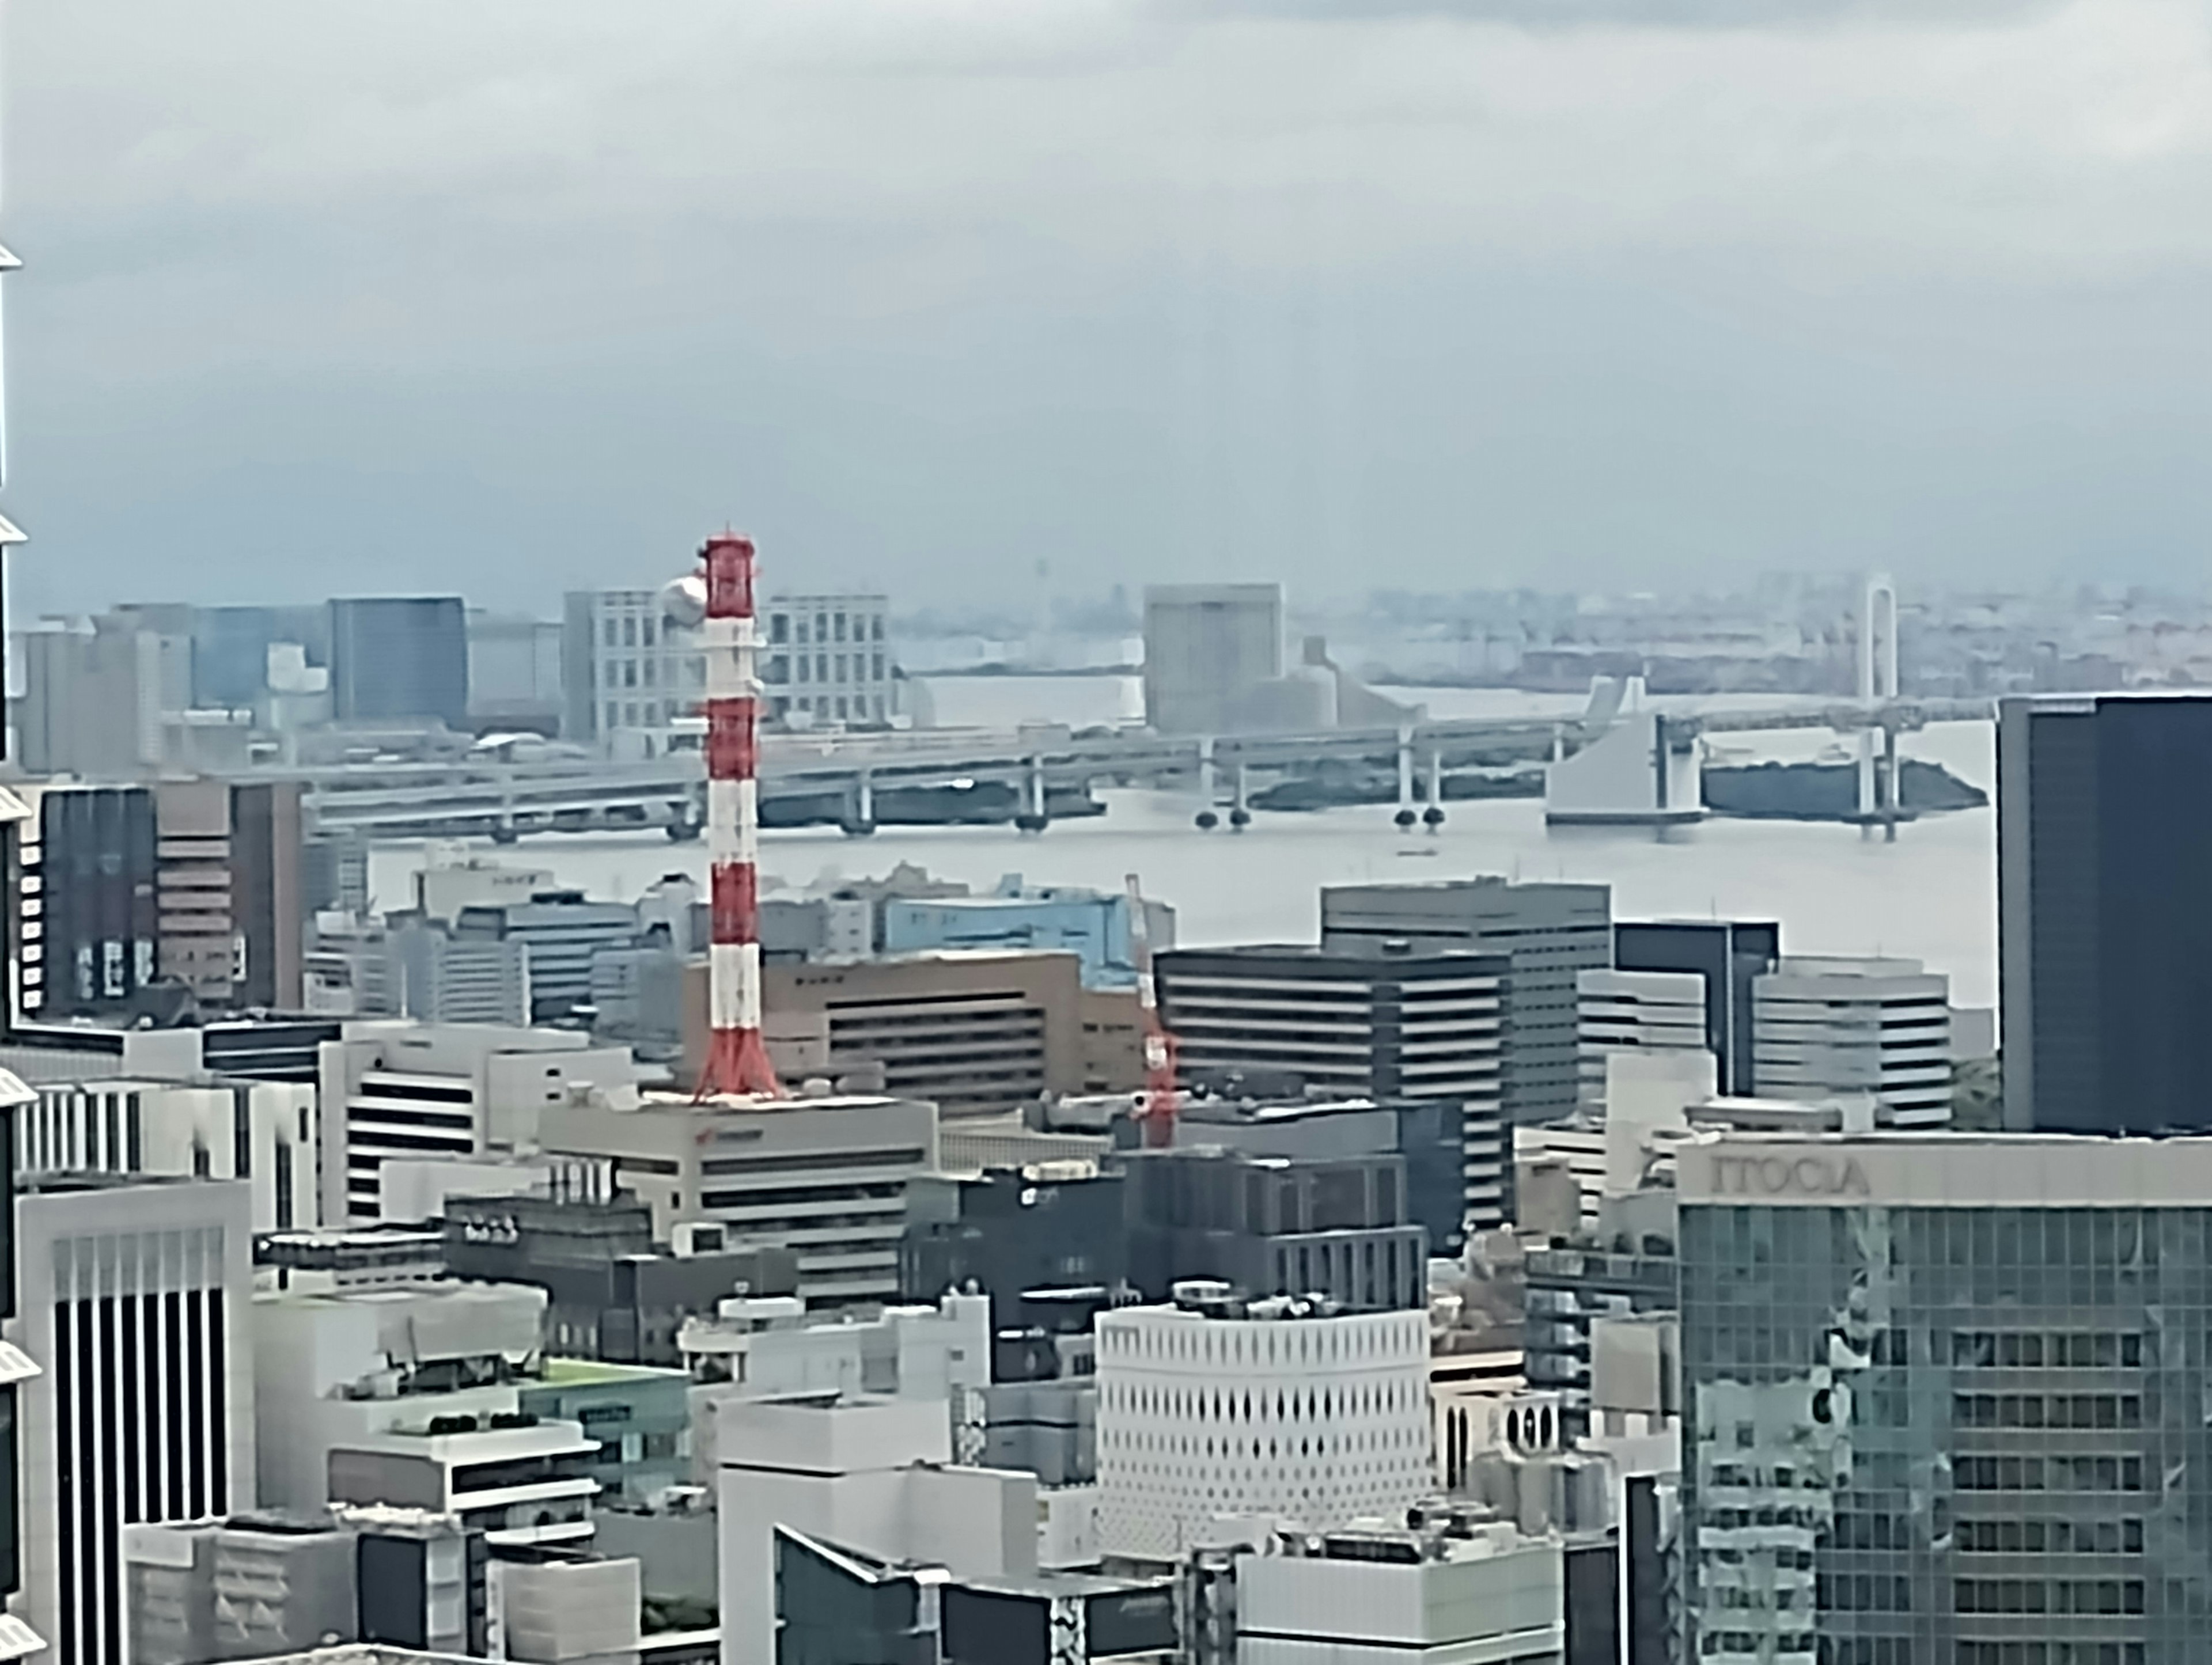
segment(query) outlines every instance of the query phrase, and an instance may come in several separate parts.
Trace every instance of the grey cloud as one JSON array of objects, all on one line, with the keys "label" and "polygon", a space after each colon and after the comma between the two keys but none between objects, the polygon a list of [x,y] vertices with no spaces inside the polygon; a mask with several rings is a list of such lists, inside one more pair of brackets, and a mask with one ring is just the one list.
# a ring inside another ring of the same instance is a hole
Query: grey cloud
[{"label": "grey cloud", "polygon": [[[1383,22],[1409,17],[1434,17],[1473,23],[1502,24],[1539,32],[1601,27],[1644,30],[1777,30],[1857,25],[1943,27],[2009,25],[2027,22],[2062,9],[2069,0],[1218,0],[1227,10],[1314,21]],[[1187,11],[1185,0],[1163,0],[1163,3]]]},{"label": "grey cloud", "polygon": [[1973,574],[2023,562],[2179,568],[2212,530],[2195,459],[2212,439],[2212,367],[2196,344],[2212,234],[2196,209],[2212,175],[2206,19],[2181,0],[2083,0],[2070,8],[1850,9],[1850,28],[1608,27],[1462,29],[1399,10],[1358,31],[1308,26],[1291,0],[1230,11],[1139,0],[660,0],[641,11],[564,0],[211,0],[191,9],[76,0],[10,13],[8,238],[31,262],[8,289],[14,517],[36,540],[10,569],[31,607],[174,592],[310,596],[347,586],[462,586],[488,602],[545,606],[564,585],[659,576],[707,525],[750,523],[775,562],[916,597],[990,598],[1048,557],[1070,582],[1275,572],[1298,585],[1609,581],[1889,558]]}]

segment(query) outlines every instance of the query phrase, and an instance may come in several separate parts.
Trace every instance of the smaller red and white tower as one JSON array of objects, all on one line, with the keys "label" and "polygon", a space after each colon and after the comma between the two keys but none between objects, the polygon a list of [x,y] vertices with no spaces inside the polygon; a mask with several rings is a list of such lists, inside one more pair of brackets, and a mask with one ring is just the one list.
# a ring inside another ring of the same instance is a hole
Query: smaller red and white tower
[{"label": "smaller red and white tower", "polygon": [[763,1040],[757,872],[758,637],[754,595],[756,550],[751,540],[727,532],[710,538],[700,551],[706,596],[702,635],[705,661],[708,838],[711,866],[710,1042],[696,1093],[700,1100],[714,1095],[783,1096]]}]

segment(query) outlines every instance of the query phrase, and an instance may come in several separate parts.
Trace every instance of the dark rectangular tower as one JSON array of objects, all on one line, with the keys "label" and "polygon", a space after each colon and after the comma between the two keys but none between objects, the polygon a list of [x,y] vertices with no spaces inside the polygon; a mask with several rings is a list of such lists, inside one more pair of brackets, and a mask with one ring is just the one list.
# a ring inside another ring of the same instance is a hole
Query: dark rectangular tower
[{"label": "dark rectangular tower", "polygon": [[2005,1124],[2009,1129],[2105,1133],[2212,1127],[2212,696],[2095,696],[2007,700],[2001,708],[1998,755],[2001,1019]]},{"label": "dark rectangular tower", "polygon": [[1578,974],[1613,963],[1609,888],[1602,884],[1510,882],[1500,876],[1437,882],[1328,886],[1322,891],[1322,944],[1331,953],[1435,955],[1458,951],[1504,955],[1510,966],[1505,996],[1504,1103],[1508,1123],[1528,1126],[1572,1115],[1579,1100]]}]

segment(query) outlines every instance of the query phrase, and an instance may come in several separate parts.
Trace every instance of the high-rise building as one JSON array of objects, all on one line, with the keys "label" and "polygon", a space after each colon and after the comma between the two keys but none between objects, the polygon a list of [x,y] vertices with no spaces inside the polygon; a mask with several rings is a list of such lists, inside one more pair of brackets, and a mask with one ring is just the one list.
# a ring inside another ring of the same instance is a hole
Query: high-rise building
[{"label": "high-rise building", "polygon": [[223,1514],[255,1496],[254,1400],[247,1311],[252,1294],[250,1188],[242,1182],[91,1176],[49,1177],[25,1184],[15,1209],[21,1296],[9,1335],[44,1370],[21,1389],[25,1516],[23,1606],[27,1620],[64,1660],[118,1665],[125,1655],[127,1611],[121,1540],[126,1525],[194,1521]]},{"label": "high-rise building", "polygon": [[252,1188],[252,1226],[256,1232],[308,1228],[320,1224],[316,1090],[309,1084],[204,1076],[191,1084],[124,1078],[46,1083],[16,1113],[16,1149],[20,1172],[30,1176],[95,1173],[118,1176],[204,1177],[247,1182]]},{"label": "high-rise building", "polygon": [[352,995],[351,1012],[359,1017],[404,1017],[434,1024],[489,1024],[520,1026],[531,1021],[530,945],[526,939],[483,932],[458,933],[444,921],[413,915],[389,917],[383,929],[367,931],[347,945],[343,959]]},{"label": "high-rise building", "polygon": [[1176,951],[1158,957],[1155,969],[1164,1022],[1178,1040],[1177,1070],[1186,1088],[1227,1075],[1270,1079],[1289,1091],[1385,1101],[1442,1101],[1460,1106],[1464,1157],[1461,1176],[1470,1223],[1480,1227],[1510,1217],[1508,1157],[1502,1130],[1502,1068],[1504,986],[1510,963],[1503,954],[1346,954],[1292,945]]},{"label": "high-rise building", "polygon": [[181,1526],[135,1526],[126,1529],[125,1552],[131,1611],[129,1658],[134,1665],[206,1665],[207,1662],[302,1656],[327,1659],[380,1657],[384,1647],[413,1650],[410,1658],[484,1657],[490,1634],[485,1536],[452,1516],[428,1510],[384,1506],[325,1512],[255,1512]]},{"label": "high-rise building", "polygon": [[347,1022],[339,1039],[323,1043],[319,1062],[323,1219],[333,1225],[380,1218],[380,1169],[387,1157],[468,1157],[533,1144],[542,1113],[579,1098],[635,1096],[635,1063],[626,1047],[594,1047],[582,1032],[480,1024],[434,1024],[400,1020]]},{"label": "high-rise building", "polygon": [[164,781],[149,787],[49,789],[40,795],[40,837],[23,850],[25,908],[35,907],[40,930],[25,945],[20,997],[27,1018],[169,1016],[192,1006],[297,1009],[301,1002],[304,921],[301,792],[296,783],[238,784],[205,779]]},{"label": "high-rise building", "polygon": [[708,1311],[738,1287],[763,1297],[792,1295],[798,1287],[797,1259],[785,1249],[702,1249],[694,1239],[681,1255],[671,1253],[653,1236],[651,1208],[625,1195],[605,1197],[560,1194],[476,1194],[464,1184],[441,1200],[446,1267],[457,1279],[537,1285],[549,1296],[546,1331],[549,1347],[564,1354],[613,1363],[674,1366],[682,1359],[677,1340],[686,1316]]},{"label": "high-rise building", "polygon": [[40,1374],[42,1367],[16,1343],[21,1339],[15,1322],[20,1311],[17,1262],[16,1197],[19,1187],[15,1155],[16,1115],[31,1094],[19,1079],[0,1071],[0,1317],[12,1340],[0,1343],[0,1661],[10,1661],[44,1650],[47,1640],[14,1611],[22,1590],[24,1576],[25,1474],[19,1443],[22,1422],[19,1401],[25,1386]]},{"label": "high-rise building", "polygon": [[333,717],[340,722],[418,721],[433,719],[458,733],[468,728],[470,696],[468,635],[463,600],[458,597],[340,598],[330,601],[331,678]]},{"label": "high-rise building", "polygon": [[1315,1530],[1405,1510],[1433,1487],[1427,1384],[1429,1340],[1426,1312],[1344,1313],[1283,1297],[1246,1303],[1220,1283],[1186,1284],[1173,1305],[1127,1307],[1097,1317],[1099,1547],[1109,1554],[1175,1561],[1223,1516],[1281,1515]]},{"label": "high-rise building", "polygon": [[98,781],[140,779],[166,762],[164,714],[182,712],[189,699],[191,655],[189,639],[149,629],[136,617],[110,612],[78,626],[56,623],[21,635],[25,693],[16,707],[20,762],[33,775],[69,774]]},{"label": "high-rise building", "polygon": [[[700,631],[681,607],[672,615],[665,588],[570,592],[565,600],[562,646],[565,738],[595,744],[612,755],[659,756],[672,749],[697,748],[704,730],[696,714],[706,688]],[[895,649],[888,636],[888,597],[875,593],[770,596],[760,607],[764,719],[771,722],[879,724],[899,714]]]},{"label": "high-rise building", "polygon": [[[1179,1138],[1186,1145],[1224,1148],[1253,1157],[1303,1161],[1394,1153],[1402,1158],[1405,1182],[1404,1219],[1425,1230],[1431,1255],[1455,1259],[1464,1247],[1465,1232],[1507,1224],[1504,1165],[1510,1151],[1492,1100],[1333,1098],[1306,1095],[1270,1098],[1232,1091],[1203,1097],[1186,1097],[1179,1109]],[[1119,1133],[1127,1138],[1135,1129],[1125,1122]]]},{"label": "high-rise building", "polygon": [[454,941],[520,941],[526,949],[530,1020],[544,1023],[564,1018],[590,998],[592,957],[602,949],[630,947],[639,932],[637,909],[629,903],[589,900],[581,890],[548,890],[526,901],[462,907],[452,931]]},{"label": "high-rise building", "polygon": [[1953,1074],[1948,977],[1926,971],[1920,962],[1908,959],[1789,957],[1754,980],[1754,1054],[1759,1097],[1809,1101],[1864,1094],[1873,1098],[1886,1119],[1900,1127],[1940,1127],[1950,1121]]},{"label": "high-rise building", "polygon": [[2198,858],[2197,833],[2212,812],[2212,787],[2197,761],[2212,755],[2212,696],[2112,695],[2053,696],[2003,701],[1998,724],[1999,918],[2004,1124],[2011,1129],[2104,1133],[2206,1128],[2212,1116],[2202,1085],[2212,1073],[2212,1025],[2204,1022],[2204,969],[2212,964],[2212,869]]},{"label": "high-rise building", "polygon": [[[876,961],[825,964],[771,963],[763,969],[764,1034],[777,1071],[785,1079],[842,1079],[879,1066],[884,1091],[929,1099],[951,1117],[1012,1112],[1047,1094],[1066,1096],[1133,1091],[1142,1085],[1142,1050],[1135,990],[1084,987],[1074,953],[974,948]],[[708,976],[703,963],[687,968],[685,1079],[696,1079],[705,1054]]]},{"label": "high-rise building", "polygon": [[320,1290],[300,1287],[265,1292],[253,1301],[250,1336],[239,1340],[253,1378],[261,1499],[270,1507],[315,1511],[329,1503],[418,1506],[455,1516],[498,1548],[589,1546],[599,1445],[574,1421],[530,1413],[520,1395],[544,1376],[544,1291],[532,1287],[361,1276],[359,1280]]},{"label": "high-rise building", "polygon": [[1572,1650],[1562,1545],[1554,1535],[1524,1534],[1512,1523],[1469,1510],[1466,1518],[1427,1519],[1415,1510],[1415,1526],[1369,1522],[1319,1537],[1286,1529],[1262,1547],[1238,1551],[1234,1562],[1236,1658],[1254,1661],[1395,1662],[1396,1665],[1442,1665],[1458,1661],[1497,1661],[1502,1665],[1576,1665],[1618,1656]]},{"label": "high-rise building", "polygon": [[2203,1274],[2212,1221],[2212,1140],[1877,1133],[1860,1137],[1709,1134],[1676,1148],[1681,1272],[1683,1658],[1736,1665],[1833,1659],[1972,1662],[2194,1659],[2202,1654],[2212,1574],[2189,1522],[2212,1514],[2212,1429],[2203,1416],[2212,1302]]},{"label": "high-rise building", "polygon": [[[1137,905],[1126,891],[1024,884],[1019,874],[1009,874],[988,894],[927,899],[889,898],[882,904],[882,950],[889,955],[975,948],[1070,951],[1077,954],[1085,987],[1134,988],[1138,980],[1131,928],[1131,908]],[[1153,951],[1164,951],[1175,945],[1175,911],[1164,903],[1146,901],[1146,932]]]},{"label": "high-rise building", "polygon": [[1328,886],[1322,890],[1322,945],[1327,951],[1423,955],[1458,951],[1505,955],[1510,965],[1505,993],[1504,1103],[1508,1121],[1520,1125],[1547,1121],[1574,1111],[1581,1094],[1577,981],[1580,972],[1613,963],[1609,889],[1602,884],[1515,882],[1492,876],[1423,884]]},{"label": "high-rise building", "polygon": [[1622,1053],[1709,1051],[1706,987],[1694,973],[1600,969],[1581,971],[1577,981],[1582,1101],[1585,1109],[1602,1109],[1608,1056]]},{"label": "high-rise building", "polygon": [[781,594],[769,597],[763,611],[762,678],[766,686],[764,714],[769,720],[805,724],[883,724],[898,713],[896,658],[888,638],[888,597],[872,593],[831,593],[817,595]]},{"label": "high-rise building", "polygon": [[1614,927],[1613,966],[1622,974],[1672,974],[1694,975],[1702,986],[1702,1012],[1706,1045],[1717,1060],[1719,1091],[1726,1095],[1747,1096],[1762,1090],[1756,1078],[1753,1052],[1753,980],[1773,969],[1780,957],[1779,925],[1771,921],[1621,921]]},{"label": "high-rise building", "polygon": [[562,625],[524,613],[495,613],[479,607],[466,611],[469,688],[471,716],[477,724],[547,734],[557,732],[562,717],[564,691],[562,671]]},{"label": "high-rise building", "polygon": [[799,1294],[812,1306],[892,1299],[899,1291],[900,1249],[909,1212],[908,1182],[937,1169],[937,1107],[915,1099],[860,1095],[777,1100],[692,1101],[689,1095],[653,1095],[630,1109],[604,1100],[548,1104],[538,1119],[538,1139],[549,1152],[611,1159],[617,1182],[653,1208],[655,1238],[673,1243],[681,1232],[694,1247],[789,1249],[799,1263]]},{"label": "high-rise building", "polygon": [[1147,723],[1163,734],[1220,734],[1236,732],[1241,726],[1242,708],[1261,685],[1282,678],[1284,668],[1283,591],[1278,584],[1151,586],[1146,590],[1144,684]]},{"label": "high-rise building", "polygon": [[1428,1233],[1406,1217],[1406,1158],[1395,1153],[1298,1158],[1255,1157],[1200,1146],[1130,1152],[1127,1159],[1128,1277],[1135,1290],[1156,1301],[1169,1299],[1176,1284],[1195,1277],[1225,1282],[1254,1296],[1310,1296],[1328,1298],[1346,1310],[1365,1312],[1426,1308]]},{"label": "high-rise building", "polygon": [[663,754],[678,741],[680,721],[692,717],[704,696],[704,663],[697,625],[670,613],[663,589],[625,588],[568,592],[565,599],[562,646],[562,673],[564,697],[563,737],[572,741],[594,743],[609,755],[647,757]]}]

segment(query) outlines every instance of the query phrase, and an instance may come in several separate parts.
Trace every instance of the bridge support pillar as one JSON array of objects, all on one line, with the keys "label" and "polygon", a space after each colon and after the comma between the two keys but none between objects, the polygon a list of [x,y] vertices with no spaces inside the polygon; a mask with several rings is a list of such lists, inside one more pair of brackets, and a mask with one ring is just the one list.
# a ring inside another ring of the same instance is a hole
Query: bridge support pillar
[{"label": "bridge support pillar", "polygon": [[1227,817],[1231,830],[1240,832],[1250,824],[1252,817],[1248,806],[1249,777],[1248,765],[1241,759],[1236,763],[1232,781],[1231,805]]},{"label": "bridge support pillar", "polygon": [[1443,759],[1442,749],[1439,745],[1429,754],[1427,775],[1427,802],[1421,818],[1432,836],[1436,834],[1447,817],[1442,806],[1443,794]]},{"label": "bridge support pillar", "polygon": [[857,774],[849,792],[847,814],[841,829],[850,836],[867,836],[876,830],[872,773],[864,769]]},{"label": "bridge support pillar", "polygon": [[1215,806],[1218,787],[1214,738],[1201,737],[1198,742],[1199,791],[1201,805],[1194,819],[1195,825],[1201,830],[1211,830],[1219,823]]},{"label": "bridge support pillar", "polygon": [[1902,812],[1898,731],[1893,726],[1885,730],[1885,756],[1883,774],[1886,816],[1884,826],[1884,842],[1895,842],[1898,834],[1898,823]]},{"label": "bridge support pillar", "polygon": [[1414,771],[1413,731],[1409,724],[1399,729],[1396,757],[1398,787],[1398,807],[1393,818],[1395,825],[1401,830],[1410,830],[1419,820],[1414,807]]},{"label": "bridge support pillar", "polygon": [[1027,834],[1042,833],[1049,823],[1042,757],[1032,757],[1028,760],[1024,785],[1025,810],[1013,818],[1017,831]]}]

